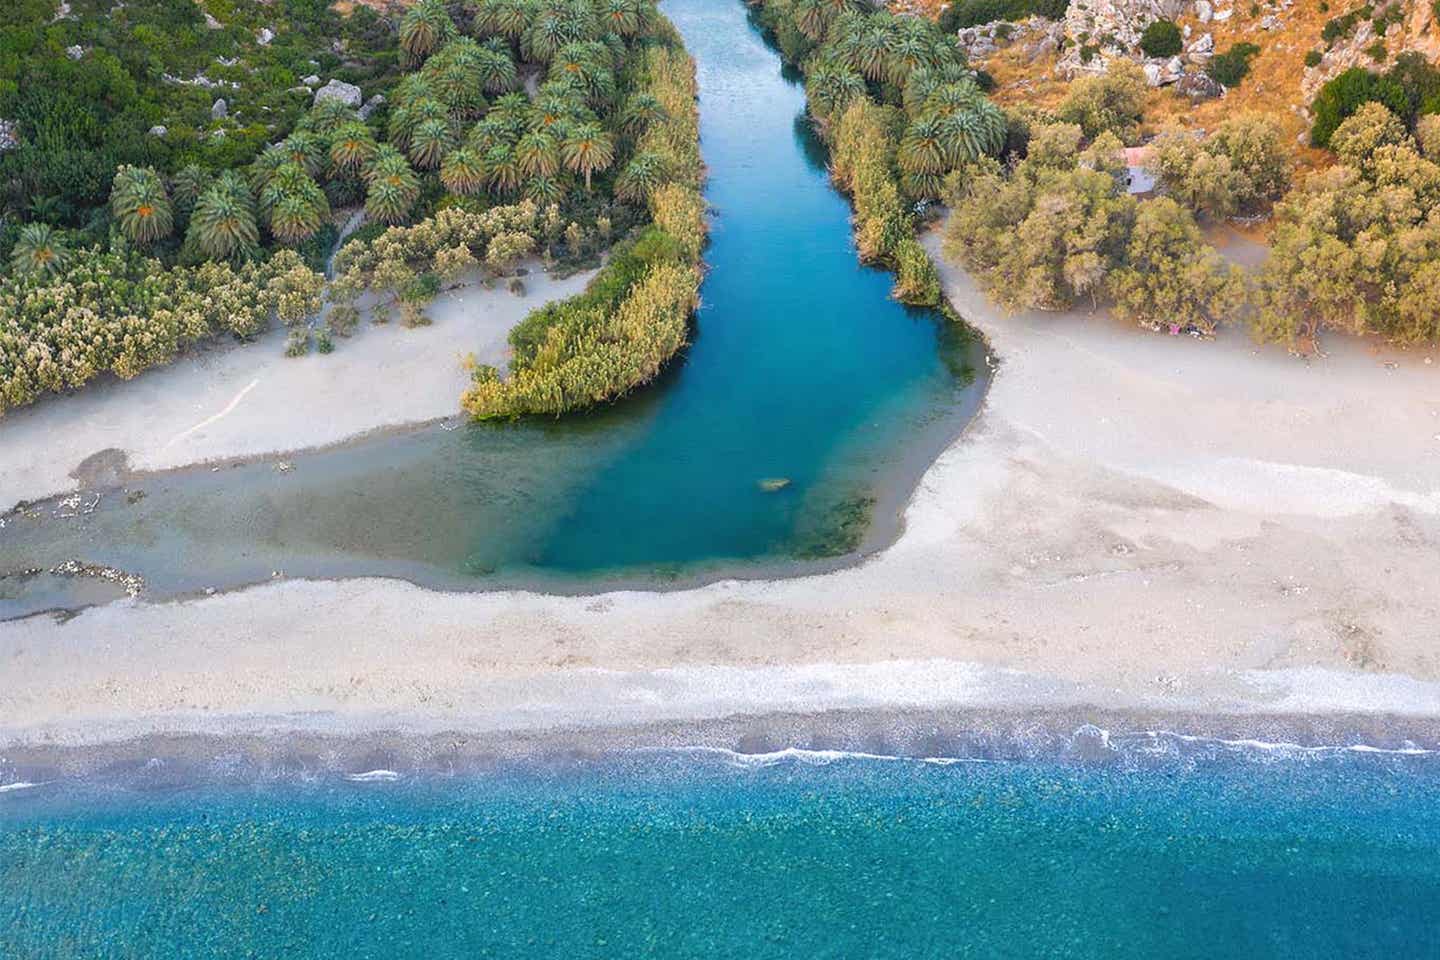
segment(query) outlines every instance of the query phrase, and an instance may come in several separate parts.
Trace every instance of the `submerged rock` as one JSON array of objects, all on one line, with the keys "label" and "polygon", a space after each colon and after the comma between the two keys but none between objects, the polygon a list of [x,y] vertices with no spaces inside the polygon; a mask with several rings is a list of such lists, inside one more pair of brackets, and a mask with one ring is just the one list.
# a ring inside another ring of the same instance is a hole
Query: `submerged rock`
[{"label": "submerged rock", "polygon": [[762,491],[767,492],[777,492],[790,486],[792,482],[790,478],[786,477],[779,477],[777,478],[766,478],[759,480],[757,484]]}]

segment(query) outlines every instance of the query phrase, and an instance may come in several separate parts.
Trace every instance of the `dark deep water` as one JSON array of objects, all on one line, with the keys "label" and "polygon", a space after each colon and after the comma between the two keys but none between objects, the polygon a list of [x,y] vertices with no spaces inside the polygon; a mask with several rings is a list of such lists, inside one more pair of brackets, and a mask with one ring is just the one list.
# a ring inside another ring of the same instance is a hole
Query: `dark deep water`
[{"label": "dark deep water", "polygon": [[[708,200],[715,212],[693,345],[661,383],[614,407],[566,421],[432,428],[292,457],[294,469],[280,474],[270,462],[156,475],[130,484],[146,496],[133,504],[127,491],[109,491],[93,514],[57,521],[54,505],[9,520],[4,570],[46,569],[71,558],[142,574],[151,599],[266,580],[274,575],[323,577],[383,574],[458,589],[518,584],[575,592],[623,580],[689,582],[720,572],[770,574],[855,554],[893,535],[901,509],[926,466],[974,414],[987,382],[984,347],[962,326],[890,300],[891,275],[856,263],[847,201],[828,184],[824,151],[804,119],[804,95],[736,2],[680,0],[665,6],[697,61]],[[0,579],[0,617],[94,600],[48,577]],[[788,479],[784,490],[766,492],[761,480]]]}]

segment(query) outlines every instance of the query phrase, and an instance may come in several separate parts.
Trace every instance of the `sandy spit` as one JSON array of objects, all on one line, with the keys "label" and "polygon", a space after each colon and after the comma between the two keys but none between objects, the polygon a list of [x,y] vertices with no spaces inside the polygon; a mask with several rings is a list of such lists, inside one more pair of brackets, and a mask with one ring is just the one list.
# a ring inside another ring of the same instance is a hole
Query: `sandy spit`
[{"label": "sandy spit", "polygon": [[895,546],[853,570],[792,580],[728,582],[671,594],[631,592],[568,598],[519,593],[451,595],[390,581],[288,582],[192,601],[154,605],[126,602],[87,611],[63,624],[44,617],[0,625],[0,740],[90,743],[152,733],[276,730],[493,729],[661,721],[785,710],[1084,705],[1236,714],[1331,713],[1440,717],[1440,365],[1356,343],[1329,343],[1330,356],[1309,362],[1251,345],[1239,332],[1213,343],[1149,334],[1084,314],[1000,314],[959,270],[945,269],[946,289],[960,313],[985,332],[1002,361],[984,411],[929,471],[904,514],[905,532]]},{"label": "sandy spit", "polygon": [[190,352],[173,364],[148,371],[132,381],[110,380],[90,385],[70,396],[49,397],[0,417],[0,513],[19,502],[75,490],[90,467],[116,458],[90,458],[101,451],[122,450],[132,470],[157,470],[216,460],[324,446],[378,429],[438,419],[456,413],[469,376],[462,363],[472,353],[477,361],[503,368],[508,361],[507,334],[531,309],[581,292],[596,272],[592,270],[555,280],[531,262],[523,296],[509,293],[503,281],[490,291],[473,282],[440,296],[430,308],[431,326],[407,330],[395,322],[377,328],[363,318],[353,337],[337,339],[333,354],[284,357],[285,329],[277,327],[252,345],[221,344]]}]

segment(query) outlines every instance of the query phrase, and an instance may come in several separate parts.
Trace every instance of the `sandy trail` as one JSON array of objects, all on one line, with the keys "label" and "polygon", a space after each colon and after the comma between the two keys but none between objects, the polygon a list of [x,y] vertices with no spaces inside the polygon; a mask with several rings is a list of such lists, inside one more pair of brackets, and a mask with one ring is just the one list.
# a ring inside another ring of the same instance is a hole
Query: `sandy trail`
[{"label": "sandy trail", "polygon": [[1329,343],[1330,356],[1308,363],[1228,334],[1215,344],[1143,333],[1096,316],[997,313],[958,269],[944,269],[947,292],[961,313],[986,332],[1002,362],[982,415],[928,472],[905,514],[905,533],[894,547],[854,569],[803,579],[720,583],[693,591],[564,598],[518,593],[453,596],[391,581],[287,582],[181,604],[111,604],[62,623],[43,618],[0,625],[0,738],[92,741],[165,730],[474,728],[615,723],[827,706],[1089,704],[1217,711],[1350,711],[1440,716],[1440,366],[1357,343]]}]

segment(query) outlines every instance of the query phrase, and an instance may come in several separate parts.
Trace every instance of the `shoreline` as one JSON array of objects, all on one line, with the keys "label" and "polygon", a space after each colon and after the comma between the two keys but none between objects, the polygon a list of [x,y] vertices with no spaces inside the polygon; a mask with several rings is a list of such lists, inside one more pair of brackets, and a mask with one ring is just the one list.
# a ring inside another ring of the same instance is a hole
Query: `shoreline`
[{"label": "shoreline", "polygon": [[133,738],[92,743],[0,741],[0,790],[29,798],[39,788],[93,783],[149,792],[209,785],[331,781],[412,781],[492,774],[522,767],[561,769],[653,754],[714,756],[745,767],[780,762],[825,763],[843,759],[966,762],[1150,763],[1171,760],[1253,759],[1266,762],[1342,755],[1433,759],[1440,755],[1440,719],[1358,713],[1199,713],[1170,709],[1033,706],[1029,707],[846,708],[738,714],[695,720],[507,729],[474,729],[460,725],[411,730],[399,725],[358,732],[308,728],[265,731],[151,733]]},{"label": "shoreline", "polygon": [[[1440,383],[1418,363],[1382,367],[1357,344],[1342,344],[1324,362],[1304,364],[1224,338],[1206,345],[1145,333],[1082,314],[1005,316],[987,305],[964,273],[942,263],[947,296],[1003,360],[972,427],[929,467],[905,510],[905,532],[894,545],[859,565],[823,575],[766,581],[724,581],[682,592],[559,597],[528,593],[438,594],[393,581],[284,582],[192,601],[95,607],[60,624],[40,617],[0,624],[0,654],[16,681],[0,693],[0,716],[27,717],[26,739],[41,740],[63,720],[73,741],[102,741],[164,731],[239,730],[260,717],[279,735],[307,718],[323,718],[353,733],[386,729],[404,715],[441,725],[465,720],[465,705],[523,706],[553,727],[571,710],[590,717],[618,704],[659,704],[681,718],[705,702],[734,714],[757,708],[660,683],[634,683],[605,692],[604,675],[667,676],[662,671],[810,670],[809,684],[786,689],[811,712],[856,705],[838,697],[833,672],[920,662],[1032,679],[1007,693],[1004,705],[1017,707],[1068,689],[1071,703],[1184,705],[1196,714],[1260,709],[1440,717],[1440,661],[1431,648],[1440,631],[1440,593],[1433,578],[1440,517]],[[905,687],[869,685],[866,696],[889,690],[890,703],[922,708]],[[978,706],[960,680],[945,688],[946,702]]]}]

